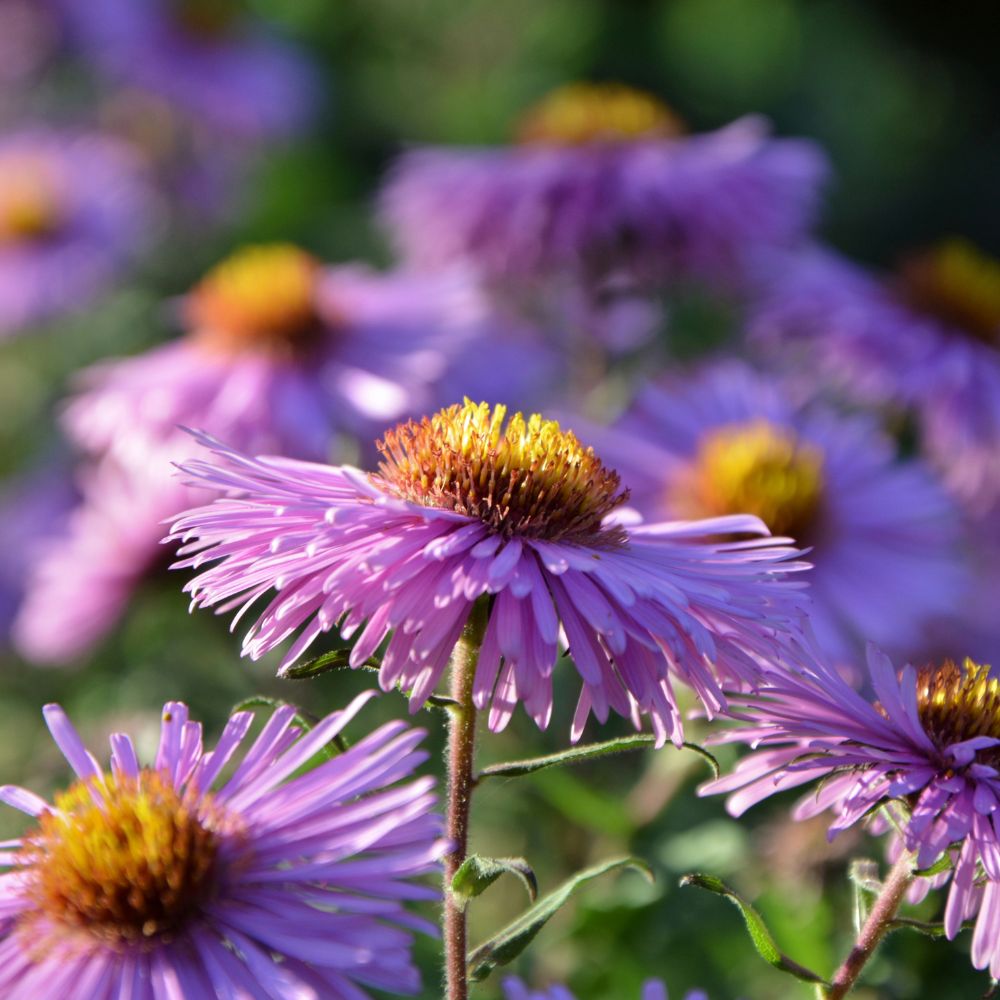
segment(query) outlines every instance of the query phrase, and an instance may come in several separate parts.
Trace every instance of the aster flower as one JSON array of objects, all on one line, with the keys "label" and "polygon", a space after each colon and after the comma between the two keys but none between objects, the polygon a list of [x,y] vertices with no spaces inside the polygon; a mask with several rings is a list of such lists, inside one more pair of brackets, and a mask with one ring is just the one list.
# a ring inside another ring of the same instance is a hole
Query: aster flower
[{"label": "aster flower", "polygon": [[799,802],[794,814],[797,820],[832,811],[831,835],[869,817],[879,807],[892,802],[903,848],[914,853],[916,867],[927,868],[949,852],[954,862],[944,920],[945,935],[953,939],[965,920],[976,918],[972,947],[973,965],[1000,975],[1000,927],[997,916],[1000,903],[1000,751],[1000,681],[990,677],[989,667],[967,659],[961,667],[950,661],[917,669],[907,664],[898,675],[888,657],[872,646],[867,656],[875,702],[854,691],[837,673],[822,666],[777,678],[765,694],[740,706],[749,724],[719,737],[724,741],[743,740],[756,748],[740,762],[732,774],[702,786],[701,793],[730,793],[728,808],[735,815],[780,790],[818,781],[819,789]]},{"label": "aster flower", "polygon": [[310,119],[317,103],[318,81],[314,69],[300,50],[269,32],[262,22],[245,15],[238,4],[223,0],[149,0],[137,4],[129,0],[92,0],[83,6],[70,0],[62,0],[74,38],[85,55],[112,80],[159,95],[209,129],[220,130],[238,138],[253,140],[282,136],[300,130]]},{"label": "aster flower", "polygon": [[430,778],[408,780],[427,755],[416,748],[424,734],[393,721],[306,773],[299,773],[355,716],[369,696],[363,695],[304,735],[293,724],[294,709],[278,708],[228,779],[219,779],[247,736],[254,714],[242,711],[230,717],[215,751],[203,750],[201,728],[178,701],[164,705],[159,748],[152,766],[143,766],[127,733],[111,735],[111,768],[102,770],[58,705],[44,708],[50,732],[79,779],[50,804],[26,788],[3,786],[0,799],[34,818],[36,824],[21,839],[7,843],[3,859],[0,987],[9,1000],[121,1000],[140,997],[247,998],[368,997],[368,986],[402,995],[419,991],[419,976],[411,957],[411,929],[430,929],[404,908],[407,901],[435,897],[437,893],[411,879],[435,870],[443,849]]},{"label": "aster flower", "polygon": [[[556,985],[542,991],[530,990],[518,977],[507,977],[503,983],[505,1000],[575,1000],[574,996],[565,986]],[[639,1000],[669,1000],[665,985],[660,980],[650,980],[643,985]],[[698,989],[687,994],[684,1000],[708,1000],[707,995]]]},{"label": "aster flower", "polygon": [[798,406],[787,383],[732,361],[644,388],[613,434],[602,435],[601,447],[632,487],[632,503],[648,519],[721,516],[743,512],[758,515],[776,534],[787,535],[815,551],[815,565],[810,575],[810,619],[821,648],[838,663],[854,663],[866,637],[895,650],[913,651],[933,619],[961,608],[969,582],[960,544],[960,517],[945,491],[919,461],[898,462],[894,445],[869,418],[844,415],[824,406]]},{"label": "aster flower", "polygon": [[[217,464],[194,460],[183,467],[193,483],[238,495],[186,513],[174,524],[172,538],[182,540],[180,568],[216,562],[187,585],[196,606],[246,609],[270,590],[277,590],[244,640],[243,654],[258,658],[298,631],[281,667],[292,665],[321,634],[337,626],[342,636],[356,638],[350,662],[358,667],[392,634],[381,665],[380,681],[385,690],[400,684],[417,708],[434,690],[476,599],[490,594],[491,606],[475,677],[474,700],[495,730],[505,726],[519,700],[540,727],[547,726],[552,708],[552,675],[560,639],[570,647],[583,686],[572,734],[577,739],[591,710],[604,722],[611,709],[639,724],[639,714],[648,714],[659,741],[683,739],[671,679],[691,684],[711,714],[726,706],[722,688],[755,683],[765,661],[777,662],[796,633],[801,590],[784,574],[805,567],[753,517],[627,527],[611,515],[625,498],[617,475],[555,422],[517,414],[505,424],[506,408],[468,402],[388,431],[379,445],[384,457],[378,473],[269,458],[250,458],[216,444]],[[736,543],[707,541],[704,537],[729,531],[748,533],[753,539]]]},{"label": "aster flower", "polygon": [[116,276],[147,242],[155,219],[154,201],[142,169],[127,147],[100,135],[37,129],[11,133],[0,140],[0,337],[57,315],[84,307],[112,284]]},{"label": "aster flower", "polygon": [[431,268],[461,260],[489,276],[534,281],[539,274],[567,271],[593,278],[610,276],[622,268],[645,276],[729,272],[747,250],[796,242],[809,227],[826,167],[819,150],[804,142],[769,139],[766,126],[758,119],[744,119],[716,132],[687,137],[677,116],[653,96],[616,84],[574,84],[558,89],[524,116],[514,146],[494,149],[419,149],[402,156],[382,195],[382,215],[406,260]]},{"label": "aster flower", "polygon": [[945,474],[948,485],[975,512],[982,514],[1000,501],[1000,262],[987,257],[966,241],[953,240],[904,261],[897,274],[882,279],[829,252],[819,250],[772,262],[772,273],[750,326],[755,340],[798,358],[808,357],[809,371],[818,369],[838,380],[852,395],[877,404],[888,402],[916,411],[925,449]]}]

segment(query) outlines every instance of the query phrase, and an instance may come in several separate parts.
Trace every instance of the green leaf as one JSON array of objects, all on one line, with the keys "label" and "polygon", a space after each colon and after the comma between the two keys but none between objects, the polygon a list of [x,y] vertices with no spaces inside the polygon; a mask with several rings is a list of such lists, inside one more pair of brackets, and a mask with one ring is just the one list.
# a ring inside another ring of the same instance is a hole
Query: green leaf
[{"label": "green leaf", "polygon": [[680,886],[693,885],[723,896],[731,901],[741,912],[748,932],[758,954],[772,966],[803,981],[824,985],[825,981],[815,973],[790,959],[780,951],[759,913],[721,880],[713,876],[700,873],[689,873],[681,878]]},{"label": "green leaf", "polygon": [[873,904],[882,887],[878,863],[870,859],[856,859],[851,862],[848,873],[854,892],[854,924],[855,932],[859,933],[866,921]]},{"label": "green leaf", "polygon": [[[350,661],[351,649],[337,649],[321,655],[310,660],[289,665],[280,670],[278,674],[282,679],[299,680],[312,679],[328,672],[350,668]],[[374,671],[378,670],[378,662],[371,657],[357,669]]]},{"label": "green leaf", "polygon": [[537,880],[534,871],[523,858],[491,858],[473,855],[465,860],[452,879],[451,890],[456,897],[458,905],[463,909],[470,899],[481,894],[503,874],[509,873],[519,878],[524,885],[531,902],[536,902],[538,891]]},{"label": "green leaf", "polygon": [[940,873],[950,870],[953,866],[953,862],[950,854],[946,852],[938,860],[928,867],[914,870],[913,875],[920,877],[932,877]]},{"label": "green leaf", "polygon": [[[933,939],[941,939],[945,937],[944,925],[940,922],[928,922],[906,917],[896,917],[889,923],[889,930],[893,931],[906,929],[915,931]],[[964,921],[960,929],[970,929],[974,927],[975,921]]]},{"label": "green leaf", "polygon": [[[646,748],[655,745],[655,737],[647,734],[639,734],[612,739],[604,742],[579,746],[555,753],[525,760],[499,763],[484,768],[477,777],[477,781],[492,777],[519,777],[552,767],[576,764],[602,757]],[[720,775],[719,764],[713,754],[696,744],[684,742],[683,747],[699,754],[708,762],[716,778]]]},{"label": "green leaf", "polygon": [[492,937],[473,950],[469,957],[472,980],[482,981],[499,965],[507,964],[521,954],[551,917],[566,903],[576,890],[588,882],[610,872],[621,869],[630,868],[639,872],[652,881],[652,873],[647,864],[636,858],[626,857],[605,862],[575,874]]},{"label": "green leaf", "polygon": [[[260,695],[245,698],[232,707],[230,714],[257,708],[269,708],[273,711],[280,707],[289,706],[295,708],[294,722],[305,732],[311,731],[319,720],[314,716],[281,699]],[[317,755],[325,759],[330,759],[346,751],[350,747],[342,734],[338,734],[319,751]]]}]

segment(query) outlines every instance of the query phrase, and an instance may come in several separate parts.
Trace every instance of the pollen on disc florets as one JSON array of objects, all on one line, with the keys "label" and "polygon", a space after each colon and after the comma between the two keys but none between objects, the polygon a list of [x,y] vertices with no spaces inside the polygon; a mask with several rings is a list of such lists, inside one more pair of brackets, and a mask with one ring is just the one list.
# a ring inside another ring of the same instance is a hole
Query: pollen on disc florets
[{"label": "pollen on disc florets", "polygon": [[245,246],[214,267],[191,292],[186,303],[187,320],[195,335],[204,342],[227,351],[255,350],[282,353],[292,352],[308,343],[321,325],[316,306],[316,294],[321,264],[309,254],[289,243]]},{"label": "pollen on disc florets", "polygon": [[179,793],[162,774],[147,769],[135,779],[109,774],[98,780],[79,781],[57,797],[52,811],[42,814],[38,828],[24,839],[19,861],[29,870],[28,887],[36,909],[25,918],[29,926],[36,917],[45,916],[51,926],[79,930],[113,943],[134,943],[167,937],[193,916],[210,894],[215,879],[220,830],[226,820],[207,797]]},{"label": "pollen on disc florets", "polygon": [[[951,660],[945,660],[942,664],[926,666],[918,672],[916,689],[918,712],[924,730],[940,749],[975,737],[982,736],[1000,739],[1000,681],[990,676],[990,668],[966,658],[961,667]],[[1000,749],[987,749],[984,754],[992,761],[1000,761]]]},{"label": "pollen on disc florets", "polygon": [[427,506],[451,510],[480,519],[503,535],[615,545],[625,538],[621,528],[601,526],[604,517],[627,499],[617,473],[604,467],[591,448],[583,446],[571,431],[563,431],[556,421],[516,413],[505,424],[506,406],[466,401],[427,417],[399,425],[377,443],[385,459],[380,465],[380,479],[397,495]]},{"label": "pollen on disc florets", "polygon": [[967,240],[954,239],[905,261],[900,269],[899,286],[904,299],[914,307],[964,331],[975,339],[1000,347],[1000,261],[982,253]]},{"label": "pollen on disc florets", "polygon": [[0,244],[43,239],[57,230],[62,220],[64,207],[61,186],[47,163],[37,156],[9,154],[0,158]]},{"label": "pollen on disc florets", "polygon": [[777,535],[787,535],[800,541],[808,537],[821,502],[823,487],[823,456],[820,449],[799,439],[794,432],[763,419],[725,425],[708,433],[702,438],[691,466],[672,487],[670,498],[673,506],[686,516],[701,517],[746,513],[756,515]]},{"label": "pollen on disc florets", "polygon": [[616,83],[581,83],[567,84],[553,91],[524,114],[517,129],[517,141],[526,144],[580,145],[595,143],[625,142],[645,138],[674,136],[683,133],[683,123],[666,104],[648,93]]}]

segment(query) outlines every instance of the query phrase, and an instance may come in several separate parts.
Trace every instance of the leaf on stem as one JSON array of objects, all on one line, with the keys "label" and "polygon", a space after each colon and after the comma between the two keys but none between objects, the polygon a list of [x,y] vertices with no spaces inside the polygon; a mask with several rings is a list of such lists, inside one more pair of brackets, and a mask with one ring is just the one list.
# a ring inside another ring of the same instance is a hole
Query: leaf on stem
[{"label": "leaf on stem", "polygon": [[521,954],[551,917],[566,903],[576,890],[591,880],[618,869],[630,868],[639,872],[652,882],[653,876],[647,864],[639,859],[626,857],[605,862],[575,874],[492,937],[474,949],[468,959],[472,980],[482,981],[499,965],[507,964]]},{"label": "leaf on stem", "polygon": [[474,897],[479,895],[492,885],[501,875],[508,873],[518,877],[525,887],[531,902],[536,902],[538,891],[537,879],[531,866],[522,858],[490,858],[472,854],[461,865],[452,880],[451,889],[459,906],[463,908]]},{"label": "leaf on stem", "polygon": [[772,966],[803,981],[822,985],[826,985],[825,981],[815,973],[790,959],[779,950],[774,939],[759,913],[721,880],[714,876],[700,873],[689,873],[681,878],[680,886],[693,885],[725,897],[739,909],[757,953]]},{"label": "leaf on stem", "polygon": [[855,932],[859,933],[867,919],[874,902],[882,888],[878,863],[870,859],[855,859],[850,864],[848,876],[854,890],[854,924]]},{"label": "leaf on stem", "polygon": [[[268,708],[272,710],[289,705],[295,709],[294,722],[305,732],[311,731],[319,720],[314,716],[281,699],[260,695],[255,695],[242,700],[232,707],[230,714],[260,708]],[[317,753],[323,760],[330,759],[344,752],[349,748],[349,744],[342,734],[338,734]]]},{"label": "leaf on stem", "polygon": [[[299,663],[291,664],[280,670],[278,676],[283,679],[300,680],[312,679],[328,672],[350,668],[349,660],[351,653],[351,649],[338,649],[323,654],[310,660]],[[378,670],[379,664],[374,658],[370,658],[357,669],[373,671]]]},{"label": "leaf on stem", "polygon": [[[621,737],[598,743],[574,747],[563,751],[530,759],[494,764],[485,768],[478,774],[477,781],[492,777],[520,777],[552,767],[576,764],[602,757],[646,748],[654,745],[656,737],[646,734]],[[717,778],[720,774],[719,761],[708,751],[695,743],[684,743],[683,747],[701,755],[708,763]]]}]

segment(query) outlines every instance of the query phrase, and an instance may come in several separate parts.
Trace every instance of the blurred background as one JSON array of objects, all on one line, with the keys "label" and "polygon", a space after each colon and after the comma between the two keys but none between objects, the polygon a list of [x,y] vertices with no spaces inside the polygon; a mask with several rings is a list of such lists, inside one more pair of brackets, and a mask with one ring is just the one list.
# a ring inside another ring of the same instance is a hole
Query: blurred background
[{"label": "blurred background", "polygon": [[[4,498],[0,578],[8,626],[32,557],[22,543],[52,525],[69,504],[71,450],[56,420],[78,369],[108,357],[136,354],[175,336],[173,304],[218,260],[245,242],[291,241],[327,261],[389,265],[392,252],[372,216],[374,194],[392,157],[412,143],[503,144],[521,109],[558,84],[578,79],[622,81],[660,94],[696,131],[713,129],[749,112],[767,115],[778,134],[812,138],[825,148],[835,169],[819,231],[834,247],[869,264],[892,265],[905,248],[959,232],[1000,253],[1000,220],[994,186],[1000,169],[995,6],[986,2],[939,6],[841,0],[374,0],[332,3],[321,0],[191,0],[189,14],[211,25],[235,7],[283,45],[302,112],[277,123],[215,120],[182,94],[149,93],[146,81],[108,65],[78,10],[45,0],[0,0],[0,112],[5,137],[27,129],[87,130],[128,144],[153,177],[141,248],[86,304],[27,324],[0,343],[0,466]],[[727,817],[722,801],[693,795],[706,767],[697,756],[665,750],[485,786],[478,797],[472,848],[484,854],[526,856],[546,890],[580,866],[623,852],[646,857],[658,874],[655,887],[628,873],[592,885],[548,925],[516,968],[536,984],[565,979],[583,999],[636,997],[643,978],[662,975],[675,997],[698,985],[716,1000],[808,997],[811,990],[773,972],[754,955],[735,908],[676,882],[686,870],[717,873],[757,903],[782,946],[799,962],[831,971],[849,947],[852,923],[846,857],[880,857],[881,845],[852,833],[826,844],[824,823],[793,824],[786,816],[792,797],[766,803],[739,824]],[[297,701],[316,714],[346,703],[369,679],[341,673],[298,684],[274,680],[276,658],[243,662],[223,620],[188,613],[180,574],[161,574],[139,585],[118,625],[94,649],[61,666],[38,666],[6,645],[0,655],[0,772],[4,780],[47,791],[66,780],[63,762],[43,729],[40,708],[50,699],[62,702],[95,748],[114,729],[129,729],[153,746],[163,700],[182,698],[215,734],[233,703],[258,692]],[[897,933],[878,956],[858,997],[962,999],[982,996],[989,982],[969,964],[967,934],[955,945]],[[483,761],[524,757],[564,747],[577,688],[565,669],[552,726],[543,735],[519,712],[506,733],[482,741]],[[472,908],[473,941],[515,916],[524,902],[503,880]],[[390,693],[368,710],[362,727],[404,711],[403,697]],[[435,944],[421,942],[427,998],[438,996]],[[417,718],[440,746],[439,718],[424,711]],[[3,812],[0,836],[21,830],[20,817]],[[477,990],[484,1000],[499,996],[496,976]],[[115,4],[101,0],[92,16],[115,18]],[[611,722],[599,736],[625,730]]]}]

